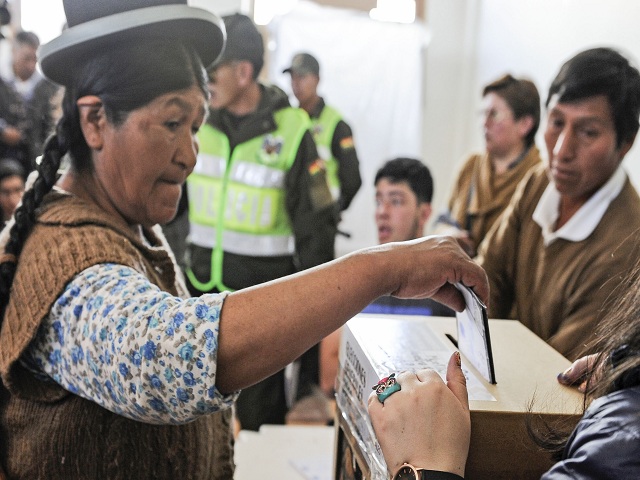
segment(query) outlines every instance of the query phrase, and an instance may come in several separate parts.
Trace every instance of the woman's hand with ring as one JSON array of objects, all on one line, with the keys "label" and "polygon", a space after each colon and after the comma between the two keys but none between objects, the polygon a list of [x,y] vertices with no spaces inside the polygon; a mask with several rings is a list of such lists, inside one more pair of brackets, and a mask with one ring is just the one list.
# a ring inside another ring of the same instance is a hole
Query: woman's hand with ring
[{"label": "woman's hand with ring", "polygon": [[466,381],[460,365],[460,354],[456,351],[450,359],[447,369],[446,384],[433,369],[424,369],[415,373],[403,372],[397,375],[396,381],[400,384],[401,389],[386,398],[383,404],[374,391],[369,398],[368,407],[372,423],[390,472],[394,472],[405,462],[427,469],[450,472],[463,476],[469,448],[470,436],[470,417]]}]

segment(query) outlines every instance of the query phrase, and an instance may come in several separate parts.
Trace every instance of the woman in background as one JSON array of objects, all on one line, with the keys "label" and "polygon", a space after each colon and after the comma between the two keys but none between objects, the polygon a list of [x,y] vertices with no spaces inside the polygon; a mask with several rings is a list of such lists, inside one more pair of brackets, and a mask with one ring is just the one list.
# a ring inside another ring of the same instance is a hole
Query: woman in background
[{"label": "woman in background", "polygon": [[475,257],[478,246],[509,203],[517,185],[529,169],[541,162],[539,151],[534,143],[540,120],[540,97],[535,84],[528,79],[519,79],[507,74],[485,86],[482,92],[483,106],[482,111],[482,122],[485,144],[485,153],[471,155],[464,163],[458,174],[451,193],[447,212],[439,216],[435,226],[437,232],[455,236],[469,255]]}]

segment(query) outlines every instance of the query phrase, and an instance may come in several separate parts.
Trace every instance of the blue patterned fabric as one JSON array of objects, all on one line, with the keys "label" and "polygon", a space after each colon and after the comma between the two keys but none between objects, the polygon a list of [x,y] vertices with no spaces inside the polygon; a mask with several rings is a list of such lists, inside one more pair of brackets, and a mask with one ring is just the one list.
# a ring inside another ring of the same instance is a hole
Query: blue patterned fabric
[{"label": "blue patterned fabric", "polygon": [[67,390],[82,397],[93,401],[109,410],[135,420],[161,424],[178,424],[192,421],[199,415],[230,408],[238,394],[223,396],[215,386],[220,313],[226,294],[211,294],[185,300],[162,291],[136,270],[121,265],[101,264],[87,269],[74,278],[53,306],[48,317],[43,321],[36,339],[29,349],[27,361]]}]

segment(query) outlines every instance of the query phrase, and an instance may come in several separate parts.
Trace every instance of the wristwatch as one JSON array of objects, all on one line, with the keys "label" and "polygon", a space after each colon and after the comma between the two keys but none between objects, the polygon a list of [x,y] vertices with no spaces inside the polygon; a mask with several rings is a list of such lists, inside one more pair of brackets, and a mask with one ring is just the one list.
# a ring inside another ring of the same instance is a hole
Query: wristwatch
[{"label": "wristwatch", "polygon": [[408,463],[404,463],[394,475],[393,474],[392,480],[464,480],[463,477],[449,472],[436,471],[415,467]]}]

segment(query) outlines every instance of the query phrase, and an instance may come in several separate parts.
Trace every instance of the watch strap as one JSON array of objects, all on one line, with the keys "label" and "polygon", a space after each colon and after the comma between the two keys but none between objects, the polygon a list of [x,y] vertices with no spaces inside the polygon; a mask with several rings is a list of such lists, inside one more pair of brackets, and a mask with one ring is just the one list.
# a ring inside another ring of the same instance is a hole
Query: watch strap
[{"label": "watch strap", "polygon": [[397,480],[401,478],[410,478],[403,475],[408,472],[402,472],[408,468],[411,469],[412,473],[411,478],[415,478],[415,474],[419,475],[417,480],[464,480],[464,478],[456,474],[448,472],[424,469],[422,468],[416,467],[408,463],[404,463],[393,476],[391,480]]},{"label": "watch strap", "polygon": [[433,470],[417,469],[417,470],[420,475],[420,480],[464,480],[464,478],[456,474],[448,472],[437,471]]}]

